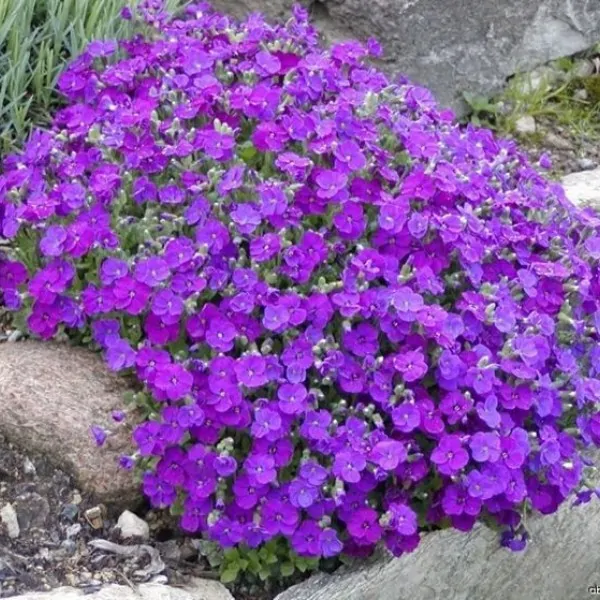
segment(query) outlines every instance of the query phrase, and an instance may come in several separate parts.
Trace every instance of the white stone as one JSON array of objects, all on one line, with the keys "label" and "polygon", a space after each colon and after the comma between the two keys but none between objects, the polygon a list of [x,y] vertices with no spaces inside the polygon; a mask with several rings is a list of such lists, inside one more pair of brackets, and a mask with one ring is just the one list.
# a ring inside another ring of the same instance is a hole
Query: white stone
[{"label": "white stone", "polygon": [[582,206],[591,206],[600,209],[600,168],[570,174],[564,177],[562,181],[567,197],[575,204]]},{"label": "white stone", "polygon": [[126,510],[120,516],[117,523],[117,526],[120,530],[120,536],[124,539],[135,537],[143,539],[149,539],[149,527],[148,523],[130,511]]},{"label": "white stone", "polygon": [[6,529],[6,532],[9,538],[14,539],[18,538],[20,534],[20,529],[16,512],[14,508],[11,504],[6,504],[0,511],[0,518]]},{"label": "white stone", "polygon": [[535,118],[529,115],[524,115],[518,119],[515,123],[515,127],[516,131],[520,134],[527,135],[535,133],[536,129],[536,123]]},{"label": "white stone", "polygon": [[[183,588],[176,588],[159,584],[142,584],[133,589],[127,586],[111,584],[101,589],[91,597],[95,600],[235,600],[229,592],[220,582],[195,578],[191,584]],[[91,598],[82,590],[70,587],[62,587],[46,592],[33,592],[13,597],[13,600],[75,600]]]}]

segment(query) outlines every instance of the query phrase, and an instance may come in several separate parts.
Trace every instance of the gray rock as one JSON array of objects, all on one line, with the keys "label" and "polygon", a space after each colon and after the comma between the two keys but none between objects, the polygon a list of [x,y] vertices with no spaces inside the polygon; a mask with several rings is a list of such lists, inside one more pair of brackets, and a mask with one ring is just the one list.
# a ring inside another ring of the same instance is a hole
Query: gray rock
[{"label": "gray rock", "polygon": [[[600,4],[595,0],[483,0],[305,0],[303,4],[310,5],[315,23],[328,41],[344,38],[365,39],[374,35],[385,47],[384,68],[391,73],[402,73],[432,89],[442,103],[462,110],[461,93],[467,92],[479,95],[488,95],[501,89],[507,77],[520,72],[525,72],[554,59],[584,50],[600,39]],[[277,18],[287,18],[294,0],[216,0],[212,3],[222,10],[240,15],[249,11],[266,12]]]},{"label": "gray rock", "polygon": [[130,511],[126,510],[120,516],[117,523],[117,526],[120,530],[120,534],[121,538],[125,539],[134,537],[144,539],[149,539],[149,527],[148,523]]},{"label": "gray rock", "polygon": [[515,123],[515,128],[517,133],[523,135],[530,135],[536,132],[536,123],[535,118],[529,115],[524,115],[518,119]]},{"label": "gray rock", "polygon": [[[192,583],[184,588],[177,588],[155,583],[142,584],[133,589],[127,586],[113,584],[102,588],[93,594],[93,600],[234,600],[228,590],[219,582],[199,579],[195,579]],[[77,600],[90,597],[83,590],[70,587],[61,587],[48,592],[34,592],[14,597],[13,600]]]},{"label": "gray rock", "polygon": [[10,539],[14,539],[18,538],[20,534],[20,528],[16,511],[11,504],[5,504],[0,511],[0,519],[5,528],[6,533]]},{"label": "gray rock", "polygon": [[600,209],[600,167],[593,170],[570,174],[564,177],[562,181],[567,197],[574,203],[583,206],[591,206]]},{"label": "gray rock", "polygon": [[125,385],[122,379],[110,373],[99,356],[91,352],[64,344],[30,341],[0,345],[0,433],[17,446],[35,453],[43,454],[57,466],[70,473],[85,492],[93,493],[99,501],[130,509],[140,496],[131,475],[118,467],[118,456],[123,452],[131,452],[130,435],[125,424],[119,425],[114,434],[109,436],[104,447],[99,450],[93,442],[88,428],[94,423],[111,428],[110,414],[113,409],[122,408]]},{"label": "gray rock", "polygon": [[425,535],[417,551],[397,559],[386,557],[351,568],[347,567],[332,575],[320,574],[279,594],[275,600],[538,600],[578,600],[588,597],[588,587],[597,584],[599,575],[597,549],[600,542],[600,500],[575,508],[566,505],[554,515],[538,518],[527,524],[532,535],[527,548],[523,553],[513,553],[500,546],[498,535],[483,526],[478,526],[468,534],[446,530]]}]

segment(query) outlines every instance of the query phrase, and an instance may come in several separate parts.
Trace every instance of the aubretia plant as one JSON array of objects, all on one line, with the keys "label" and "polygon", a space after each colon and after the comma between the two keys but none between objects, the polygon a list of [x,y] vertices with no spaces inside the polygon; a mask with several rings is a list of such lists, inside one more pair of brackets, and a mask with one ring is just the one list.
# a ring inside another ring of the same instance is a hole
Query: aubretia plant
[{"label": "aubretia plant", "polygon": [[586,502],[595,491],[588,479],[588,449],[600,442],[600,344],[599,218],[568,203],[560,186],[543,179],[511,142],[496,139],[489,131],[454,125],[452,113],[438,110],[428,92],[403,80],[395,84],[367,63],[381,52],[377,43],[343,42],[323,51],[302,7],[283,26],[271,26],[256,14],[239,24],[201,4],[191,6],[183,18],[173,18],[146,2],[144,33],[126,42],[93,42],[61,77],[58,85],[70,104],[55,115],[52,130],[35,132],[22,153],[6,157],[0,183],[0,230],[12,247],[0,260],[0,286],[4,305],[26,318],[30,331],[45,340],[63,332],[85,339],[89,332],[112,370],[136,373],[148,419],[135,428],[136,456],[122,459],[129,468],[135,457],[144,468],[143,489],[153,505],[181,514],[181,527],[228,547],[263,549],[286,543],[296,557],[314,558],[370,554],[380,542],[397,556],[414,549],[424,528],[451,526],[468,531],[479,521],[504,527],[503,543],[518,550],[524,542],[523,518],[529,509],[551,514],[573,493]]}]

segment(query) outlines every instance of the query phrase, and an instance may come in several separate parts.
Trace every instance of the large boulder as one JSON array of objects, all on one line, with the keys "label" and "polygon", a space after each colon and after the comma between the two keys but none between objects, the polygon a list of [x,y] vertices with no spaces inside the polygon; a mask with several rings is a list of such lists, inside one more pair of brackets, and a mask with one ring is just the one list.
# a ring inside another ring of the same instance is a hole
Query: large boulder
[{"label": "large boulder", "polygon": [[[600,39],[600,3],[589,0],[435,0],[304,0],[310,6],[316,23],[327,39],[376,37],[386,48],[384,69],[391,73],[401,73],[432,89],[442,104],[462,110],[461,93],[488,94],[498,90],[508,76],[534,67],[550,60],[584,50]],[[251,11],[262,11],[277,19],[287,16],[294,0],[216,0],[212,3],[223,11],[238,15]]]},{"label": "large boulder", "polygon": [[513,553],[500,546],[498,534],[480,525],[467,535],[451,529],[426,535],[416,551],[397,559],[386,557],[350,568],[342,568],[333,575],[320,574],[280,594],[275,600],[538,600],[579,600],[589,596],[588,590],[600,582],[597,549],[600,543],[600,501],[594,500],[590,505],[573,508],[566,506],[556,514],[539,519],[530,524],[531,539],[526,551]]},{"label": "large boulder", "polygon": [[[132,446],[126,424],[115,427],[111,420],[111,410],[123,409],[123,394],[126,388],[123,379],[111,374],[99,356],[89,351],[64,344],[33,341],[0,344],[0,433],[16,445],[28,451],[43,454],[52,462],[72,475],[83,490],[91,494],[99,501],[125,507],[136,503],[139,493],[131,475],[118,467],[118,457],[123,452],[131,452]],[[90,427],[93,423],[113,428],[115,433],[109,436],[103,449],[96,447],[90,434]]]}]

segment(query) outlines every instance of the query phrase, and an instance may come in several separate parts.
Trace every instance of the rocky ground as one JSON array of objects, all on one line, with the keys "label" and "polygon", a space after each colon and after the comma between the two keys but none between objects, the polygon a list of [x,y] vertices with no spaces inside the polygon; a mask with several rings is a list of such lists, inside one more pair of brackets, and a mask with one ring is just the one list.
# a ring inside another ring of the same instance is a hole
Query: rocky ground
[{"label": "rocky ground", "polygon": [[141,582],[169,583],[173,585],[184,585],[191,577],[218,578],[199,557],[195,541],[178,535],[152,511],[146,512],[145,521],[126,511],[118,519],[109,513],[104,505],[95,504],[87,493],[80,491],[70,477],[43,457],[24,453],[0,435],[0,518],[2,522],[0,533],[0,598],[7,598],[28,590],[46,590],[63,585],[79,588],[90,593],[109,583],[132,585]]}]

